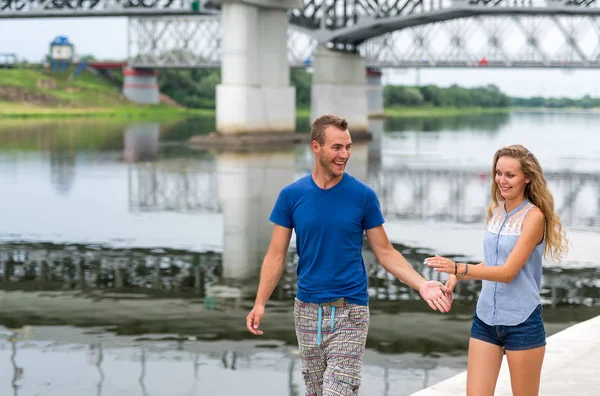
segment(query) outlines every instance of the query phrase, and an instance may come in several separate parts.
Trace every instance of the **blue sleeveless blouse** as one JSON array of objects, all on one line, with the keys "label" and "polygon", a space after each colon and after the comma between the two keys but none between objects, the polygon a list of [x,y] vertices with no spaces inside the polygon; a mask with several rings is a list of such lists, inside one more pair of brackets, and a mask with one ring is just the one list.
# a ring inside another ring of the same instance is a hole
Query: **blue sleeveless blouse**
[{"label": "blue sleeveless blouse", "polygon": [[[536,246],[524,266],[510,283],[487,281],[482,281],[482,288],[477,304],[476,315],[485,323],[491,326],[498,325],[514,326],[524,322],[541,302],[540,293],[542,270],[542,261],[544,250],[545,240]],[[528,212],[534,205],[527,199],[513,210],[507,214],[503,200],[494,210],[491,218],[487,225],[484,240],[484,258],[486,266],[500,266],[504,264],[515,246],[520,236],[523,222]]]}]

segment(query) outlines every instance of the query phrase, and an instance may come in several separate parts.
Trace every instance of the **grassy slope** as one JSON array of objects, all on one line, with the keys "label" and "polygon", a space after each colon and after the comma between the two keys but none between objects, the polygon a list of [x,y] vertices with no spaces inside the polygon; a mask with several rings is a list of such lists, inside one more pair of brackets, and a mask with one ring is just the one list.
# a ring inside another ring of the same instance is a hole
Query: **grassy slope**
[{"label": "grassy slope", "polygon": [[[0,118],[38,117],[42,118],[101,117],[166,119],[176,117],[197,115],[214,116],[216,111],[211,110],[176,108],[164,104],[156,105],[137,105],[128,101],[121,93],[120,88],[109,84],[102,78],[90,72],[86,71],[74,78],[74,67],[67,71],[53,73],[49,70],[35,69],[0,69],[0,87],[15,87],[37,97],[50,96],[61,104],[35,104],[24,102],[8,101],[0,96]],[[509,112],[511,109],[454,108],[438,108],[426,106],[418,107],[397,107],[385,109],[385,115],[393,117],[438,116],[449,116],[466,114]],[[57,88],[42,88],[37,85],[37,81],[55,79]],[[310,109],[297,109],[297,117],[310,117]]]},{"label": "grassy slope", "polygon": [[[175,108],[164,104],[147,106],[134,104],[127,100],[121,93],[119,88],[111,85],[100,77],[90,72],[85,71],[75,78],[73,68],[64,73],[38,69],[0,69],[0,87],[10,87],[22,90],[31,96],[41,99],[42,104],[34,104],[29,101],[21,102],[9,101],[5,98],[0,97],[0,117],[67,117],[77,116],[94,117],[99,116],[157,118],[162,118],[190,114],[208,114],[212,112]],[[56,88],[43,88],[38,86],[38,81],[54,79],[56,83]],[[45,95],[61,103],[51,103],[42,99]]]},{"label": "grassy slope", "polygon": [[[63,100],[68,101],[74,106],[82,107],[89,106],[101,106],[127,103],[121,96],[117,88],[109,85],[99,77],[89,72],[85,72],[74,78],[74,71],[72,68],[63,73],[59,72],[53,73],[46,70],[22,69],[14,69],[2,70],[0,74],[0,80],[3,85],[19,87],[23,88],[30,92],[37,92],[47,94]],[[46,88],[41,88],[37,86],[37,80],[49,80],[53,78],[56,82],[56,89]]]}]

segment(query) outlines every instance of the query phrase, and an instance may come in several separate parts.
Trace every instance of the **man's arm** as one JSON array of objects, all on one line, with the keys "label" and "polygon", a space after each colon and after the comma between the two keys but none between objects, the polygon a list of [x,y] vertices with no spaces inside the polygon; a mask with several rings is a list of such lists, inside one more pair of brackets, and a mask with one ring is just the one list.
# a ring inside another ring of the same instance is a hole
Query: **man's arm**
[{"label": "man's arm", "polygon": [[292,230],[275,224],[273,231],[271,242],[262,264],[259,285],[257,295],[255,301],[255,305],[265,305],[279,281],[284,269],[291,236]]},{"label": "man's arm", "polygon": [[264,315],[265,305],[273,292],[280,279],[284,269],[288,250],[292,232],[292,229],[286,228],[275,224],[273,231],[270,245],[262,263],[259,285],[254,307],[246,319],[247,328],[252,333],[256,335],[262,335],[263,331],[257,330]]},{"label": "man's arm", "polygon": [[449,301],[442,292],[451,293],[451,290],[440,283],[435,281],[428,281],[423,278],[390,243],[384,228],[380,225],[366,231],[368,241],[379,263],[391,274],[414,289],[419,291],[423,297],[433,309],[438,309],[443,312],[450,311]]}]

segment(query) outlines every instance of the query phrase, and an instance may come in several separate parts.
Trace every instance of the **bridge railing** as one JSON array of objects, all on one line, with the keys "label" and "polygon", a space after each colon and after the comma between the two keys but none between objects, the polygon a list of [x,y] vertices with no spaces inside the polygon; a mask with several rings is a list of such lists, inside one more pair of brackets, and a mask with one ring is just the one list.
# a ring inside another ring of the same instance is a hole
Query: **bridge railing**
[{"label": "bridge railing", "polygon": [[121,15],[127,10],[127,15],[173,15],[199,13],[215,13],[219,10],[209,1],[205,0],[0,0],[0,16],[8,17],[12,16],[22,18],[27,17],[80,16],[100,16]]},{"label": "bridge railing", "polygon": [[526,8],[536,7],[541,8],[547,7],[550,8],[562,7],[566,8],[591,7],[598,7],[598,3],[594,0],[514,0],[451,0],[454,5],[466,5],[471,6],[494,7]]}]

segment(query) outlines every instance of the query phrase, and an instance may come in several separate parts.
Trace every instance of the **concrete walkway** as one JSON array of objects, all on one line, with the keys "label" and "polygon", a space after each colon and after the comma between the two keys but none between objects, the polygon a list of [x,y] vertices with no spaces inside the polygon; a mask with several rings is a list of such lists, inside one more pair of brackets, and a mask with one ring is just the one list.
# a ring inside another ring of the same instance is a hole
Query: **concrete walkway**
[{"label": "concrete walkway", "polygon": [[[600,394],[600,316],[575,325],[555,334],[547,339],[547,348],[542,372],[540,396],[576,396],[592,395],[596,396]],[[410,396],[466,396],[466,371],[456,376],[414,394]],[[508,367],[506,357],[503,361],[497,385],[495,396],[508,396],[512,394]]]}]

